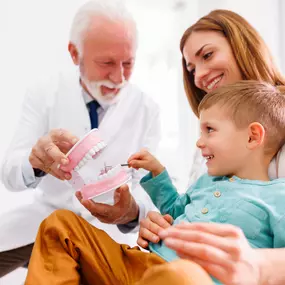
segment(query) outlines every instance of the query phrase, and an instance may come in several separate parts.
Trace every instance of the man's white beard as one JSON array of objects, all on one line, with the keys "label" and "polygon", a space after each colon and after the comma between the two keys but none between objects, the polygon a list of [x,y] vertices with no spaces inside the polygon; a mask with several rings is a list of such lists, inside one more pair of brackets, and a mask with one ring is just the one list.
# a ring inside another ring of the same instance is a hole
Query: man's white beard
[{"label": "man's white beard", "polygon": [[[91,96],[102,106],[109,106],[113,104],[118,102],[120,100],[121,96],[120,97],[121,90],[127,83],[126,79],[120,84],[115,84],[109,81],[110,80],[98,81],[90,81],[83,76],[81,74],[81,79],[82,81],[85,85]],[[104,95],[102,94],[101,90],[101,86],[104,86],[108,88],[115,89],[120,89],[118,93],[117,94],[111,93]]]}]

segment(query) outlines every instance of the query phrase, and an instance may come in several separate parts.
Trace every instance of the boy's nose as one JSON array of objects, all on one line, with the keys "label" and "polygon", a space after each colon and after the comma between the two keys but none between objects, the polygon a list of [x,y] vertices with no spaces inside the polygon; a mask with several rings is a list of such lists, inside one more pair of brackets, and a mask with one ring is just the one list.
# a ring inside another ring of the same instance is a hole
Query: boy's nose
[{"label": "boy's nose", "polygon": [[201,138],[199,138],[196,143],[196,145],[198,148],[202,148],[206,146],[205,145]]}]

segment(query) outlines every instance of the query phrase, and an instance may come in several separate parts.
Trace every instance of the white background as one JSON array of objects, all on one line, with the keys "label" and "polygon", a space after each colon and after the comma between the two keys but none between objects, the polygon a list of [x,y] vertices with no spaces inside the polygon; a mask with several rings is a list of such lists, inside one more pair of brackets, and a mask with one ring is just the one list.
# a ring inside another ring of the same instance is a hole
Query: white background
[{"label": "white background", "polygon": [[[270,48],[281,69],[285,69],[285,58],[284,54],[285,40],[285,23],[281,16],[285,11],[285,3],[281,0],[241,0],[237,1],[199,0],[126,0],[138,23],[139,37],[139,46],[136,65],[132,80],[151,96],[161,107],[163,130],[163,139],[160,146],[159,156],[173,175],[180,190],[186,186],[198,132],[197,122],[190,110],[183,89],[181,71],[181,57],[179,49],[179,42],[184,30],[200,17],[214,9],[230,9],[239,13],[247,19],[261,34]],[[86,1],[76,0],[0,0],[0,107],[0,159],[1,161],[13,135],[19,116],[22,101],[27,87],[35,81],[38,76],[47,76],[60,70],[73,68],[67,50],[69,28],[76,9]],[[22,193],[9,193],[0,182],[0,219],[2,212],[24,203],[32,202],[32,191],[26,191]],[[13,274],[0,280],[0,285],[21,284],[14,279],[23,277]]]}]

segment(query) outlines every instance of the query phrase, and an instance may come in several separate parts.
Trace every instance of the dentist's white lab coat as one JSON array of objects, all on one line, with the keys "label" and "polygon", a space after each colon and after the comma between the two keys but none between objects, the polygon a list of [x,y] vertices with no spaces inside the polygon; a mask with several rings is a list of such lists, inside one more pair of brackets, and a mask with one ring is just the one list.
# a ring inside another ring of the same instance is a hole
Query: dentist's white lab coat
[{"label": "dentist's white lab coat", "polygon": [[[24,101],[22,113],[17,131],[3,162],[1,171],[2,181],[8,190],[15,191],[22,191],[27,189],[22,174],[22,162],[27,159],[32,148],[40,137],[48,133],[51,129],[64,128],[80,138],[91,129],[89,115],[82,94],[78,73],[75,72],[66,76],[62,74],[53,78],[45,84],[40,83],[34,89],[29,91]],[[114,165],[126,162],[129,156],[144,147],[148,148],[153,152],[158,144],[160,133],[159,113],[157,105],[153,101],[130,83],[123,91],[121,100],[116,104],[109,107],[100,124],[99,129],[107,146],[106,150],[102,153],[105,162],[109,165]],[[81,215],[91,223],[98,227],[104,229],[114,239],[119,242],[135,245],[137,236],[135,233],[124,234],[119,231],[116,225],[102,224],[95,218],[79,203],[74,195],[75,191],[71,188],[67,181],[63,182],[47,174],[41,181],[34,192],[34,201],[32,205],[22,207],[0,216],[0,251],[8,250],[26,245],[34,242],[38,228],[43,219],[56,209],[69,209]],[[144,215],[146,211],[153,210],[154,206],[148,196],[139,185],[134,185],[144,173],[138,173],[133,182],[132,192],[140,206],[140,217]]]}]

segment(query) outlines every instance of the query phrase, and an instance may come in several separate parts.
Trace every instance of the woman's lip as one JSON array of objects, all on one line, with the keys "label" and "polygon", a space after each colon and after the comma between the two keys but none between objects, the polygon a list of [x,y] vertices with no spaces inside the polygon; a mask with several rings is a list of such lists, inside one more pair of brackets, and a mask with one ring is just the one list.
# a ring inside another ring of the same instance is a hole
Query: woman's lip
[{"label": "woman's lip", "polygon": [[[221,74],[215,77],[210,80],[210,83],[207,83],[207,85],[205,85],[205,88],[207,92],[211,91],[217,88],[217,87],[223,79],[224,75],[224,73]],[[214,87],[209,90],[208,87],[213,81],[217,79],[217,78],[221,78],[220,79],[214,86]]]}]

